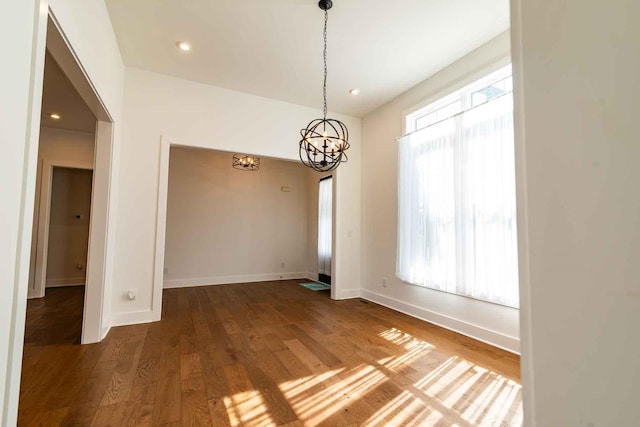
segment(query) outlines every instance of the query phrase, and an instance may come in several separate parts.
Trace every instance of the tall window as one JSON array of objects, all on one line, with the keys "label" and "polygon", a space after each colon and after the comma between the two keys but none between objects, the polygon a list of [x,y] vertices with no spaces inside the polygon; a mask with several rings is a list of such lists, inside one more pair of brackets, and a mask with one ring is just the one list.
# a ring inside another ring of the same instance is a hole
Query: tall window
[{"label": "tall window", "polygon": [[518,278],[516,222],[513,112],[511,66],[502,69],[445,98],[407,116],[407,129],[411,132],[399,140],[398,234],[397,277],[409,283],[515,307],[518,307]]}]

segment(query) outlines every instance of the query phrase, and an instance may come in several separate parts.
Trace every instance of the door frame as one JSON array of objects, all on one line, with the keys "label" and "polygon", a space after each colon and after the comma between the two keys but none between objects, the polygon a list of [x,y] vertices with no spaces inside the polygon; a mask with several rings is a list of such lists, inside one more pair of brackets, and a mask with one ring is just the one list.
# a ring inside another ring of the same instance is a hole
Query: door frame
[{"label": "door frame", "polygon": [[[37,224],[36,254],[35,267],[33,286],[29,288],[28,298],[40,298],[45,296],[49,235],[52,194],[53,172],[55,167],[88,170],[93,171],[93,164],[86,162],[55,160],[50,160],[44,159],[42,162],[42,169],[40,199]],[[93,177],[92,179],[89,236],[92,236],[92,228],[94,224],[93,217],[94,210],[93,201]],[[88,272],[89,266],[92,262],[89,243],[88,249],[86,274]],[[88,289],[88,276],[85,280],[85,289]]]},{"label": "door frame", "polygon": [[[84,68],[52,10],[48,8],[47,18],[45,19],[46,35],[43,46],[38,46],[44,56],[45,49],[50,53],[97,119],[95,135],[92,188],[91,213],[87,267],[81,343],[84,344],[100,342],[111,328],[108,313],[104,313],[107,283],[107,247],[109,239],[111,181],[113,172],[113,160],[114,121],[101,98],[90,77]],[[40,121],[39,114],[34,120]]]},{"label": "door frame", "polygon": [[[160,135],[160,152],[157,194],[155,240],[153,278],[153,287],[151,307],[151,321],[157,321],[161,319],[165,248],[169,169],[170,153],[171,147],[193,148],[222,151],[226,150],[192,142],[179,142],[172,137]],[[330,292],[332,299],[336,300],[349,298],[352,296],[344,296],[341,292],[346,284],[338,278],[336,267],[339,263],[339,259],[336,255],[337,249],[336,243],[337,239],[337,209],[338,201],[337,197],[338,191],[337,183],[339,178],[339,174],[337,170],[331,172],[332,180],[332,262],[331,269],[332,283]],[[292,159],[278,158],[281,160],[292,161]],[[317,255],[317,244],[316,246],[316,257]],[[254,154],[261,155],[259,152]],[[270,156],[266,157],[279,158]]]},{"label": "door frame", "polygon": [[[36,19],[38,31],[36,50],[37,63],[33,79],[38,88],[33,94],[34,111],[30,118],[30,127],[32,131],[29,144],[33,147],[33,157],[38,156],[41,120],[40,107],[42,95],[45,50],[50,53],[96,118],[94,156],[92,164],[62,160],[50,160],[53,166],[70,167],[93,170],[90,228],[85,287],[85,300],[83,314],[81,344],[100,342],[105,337],[110,328],[110,320],[104,310],[106,299],[107,277],[107,255],[111,218],[110,197],[114,155],[114,121],[99,94],[46,0],[39,0],[40,12]],[[39,237],[36,243],[40,249],[36,254],[38,262],[34,264],[39,271],[34,276],[33,288],[29,283],[28,276],[25,297],[44,296],[44,287],[40,288],[46,277],[46,268],[41,257],[47,251]],[[49,197],[52,166],[43,165],[41,180],[46,183],[41,189],[41,194]],[[32,238],[29,232],[29,255],[31,251]],[[33,214],[27,223],[33,224]],[[37,170],[37,160],[32,167]],[[38,221],[42,212],[38,211]],[[47,200],[45,206],[50,205]]]}]

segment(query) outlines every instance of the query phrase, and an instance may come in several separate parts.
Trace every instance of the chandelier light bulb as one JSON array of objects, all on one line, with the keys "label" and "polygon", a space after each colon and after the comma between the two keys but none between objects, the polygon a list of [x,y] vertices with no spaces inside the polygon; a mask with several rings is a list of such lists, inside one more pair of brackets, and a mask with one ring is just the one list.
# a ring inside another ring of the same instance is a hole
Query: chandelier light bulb
[{"label": "chandelier light bulb", "polygon": [[185,51],[190,51],[192,48],[191,44],[185,41],[180,41],[176,43],[176,44],[180,50]]}]

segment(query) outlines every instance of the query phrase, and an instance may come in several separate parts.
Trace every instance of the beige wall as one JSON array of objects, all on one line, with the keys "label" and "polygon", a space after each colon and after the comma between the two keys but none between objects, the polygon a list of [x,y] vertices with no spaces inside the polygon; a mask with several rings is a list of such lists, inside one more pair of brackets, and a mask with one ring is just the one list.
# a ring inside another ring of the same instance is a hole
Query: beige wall
[{"label": "beige wall", "polygon": [[[412,285],[403,282],[395,277],[397,230],[397,145],[395,138],[403,135],[404,115],[457,89],[509,62],[510,47],[509,32],[499,36],[483,46],[367,116],[363,120],[362,177],[362,293],[364,297],[393,308],[513,351],[519,351],[519,311],[515,309]],[[383,286],[383,278],[387,278],[387,286]]]},{"label": "beige wall", "polygon": [[46,279],[46,286],[81,285],[85,284],[91,200],[92,178],[93,174],[91,170],[64,168],[54,168],[51,186],[51,199]]},{"label": "beige wall", "polygon": [[[170,155],[166,234],[164,287],[174,287],[307,277],[307,207],[308,203],[307,168],[298,162],[262,158],[260,171],[249,172],[232,169],[232,153],[210,150],[179,148],[173,147]],[[288,187],[290,191],[282,191],[282,187]]]},{"label": "beige wall", "polygon": [[36,177],[36,181],[33,226],[31,250],[31,256],[29,276],[29,290],[34,289],[35,270],[37,241],[40,228],[39,222],[42,176],[42,170],[44,162],[84,165],[92,167],[94,160],[95,135],[91,133],[79,132],[61,129],[46,127],[41,127],[40,132],[40,138],[38,154],[38,163]]}]

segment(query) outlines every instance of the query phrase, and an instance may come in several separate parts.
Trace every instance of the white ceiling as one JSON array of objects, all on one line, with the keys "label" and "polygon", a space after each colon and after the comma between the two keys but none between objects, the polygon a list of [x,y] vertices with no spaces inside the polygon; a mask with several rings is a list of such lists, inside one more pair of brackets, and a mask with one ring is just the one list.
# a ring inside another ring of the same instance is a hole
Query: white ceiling
[{"label": "white ceiling", "polygon": [[[45,57],[45,61],[41,121],[41,125],[46,126],[70,130],[89,132],[95,132],[96,124],[96,118],[51,55],[48,52]],[[49,116],[53,113],[59,114],[62,118],[56,121]]]},{"label": "white ceiling", "polygon": [[[323,13],[313,0],[106,0],[119,45],[126,65],[262,96],[314,107],[322,108],[322,37]],[[334,6],[329,12],[329,110],[359,116],[368,113],[509,28],[509,1],[503,0],[334,0]],[[177,50],[175,42],[184,39],[193,45],[193,50],[187,53]],[[350,88],[361,88],[361,94],[355,97],[347,93]]]}]

